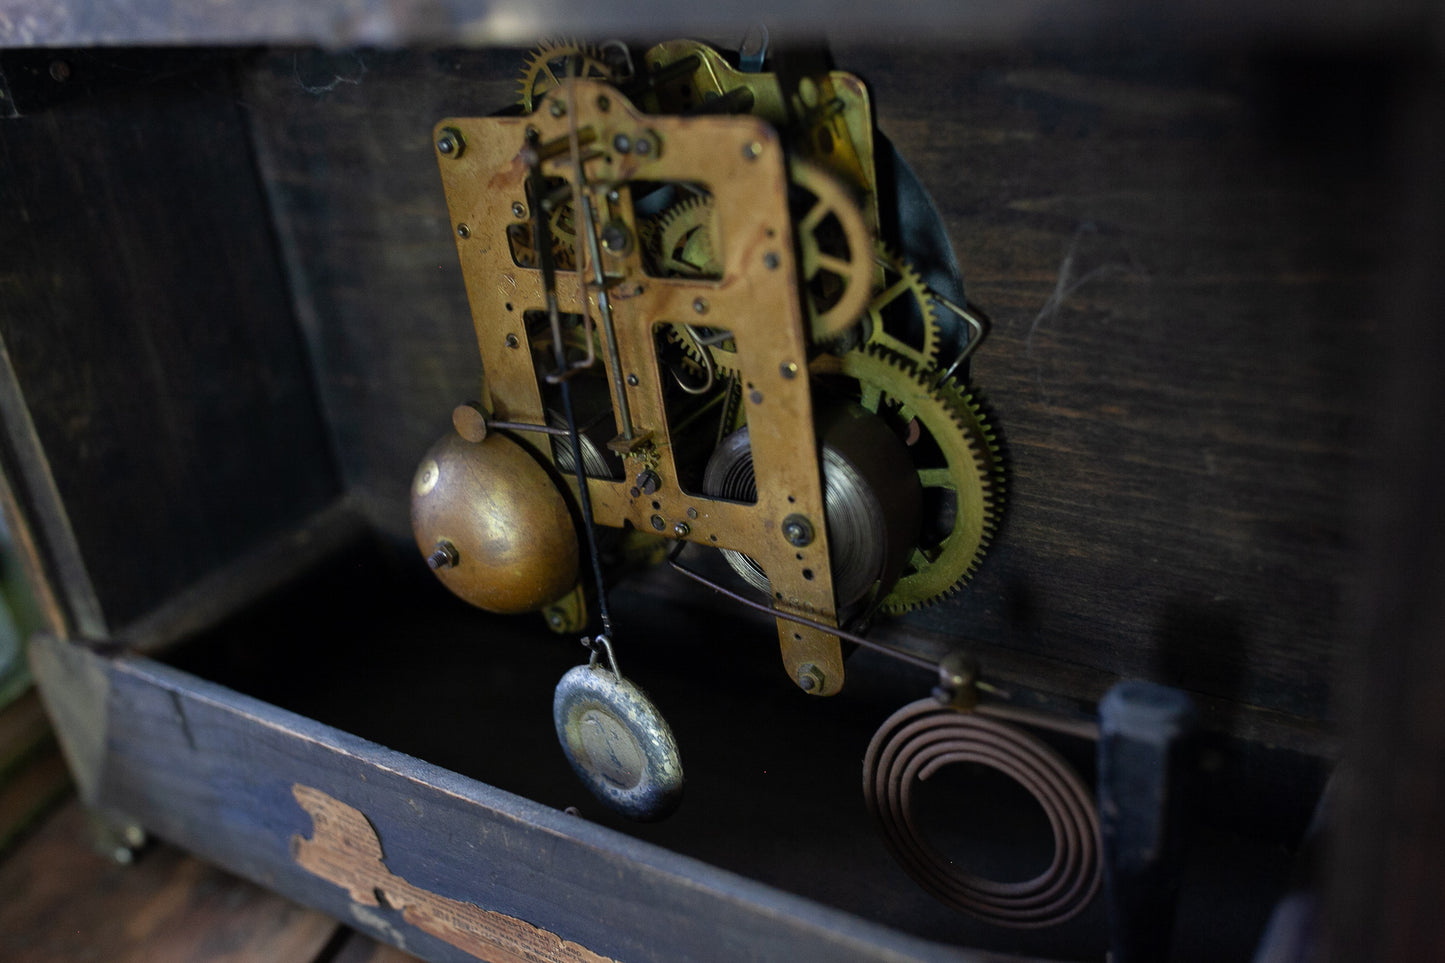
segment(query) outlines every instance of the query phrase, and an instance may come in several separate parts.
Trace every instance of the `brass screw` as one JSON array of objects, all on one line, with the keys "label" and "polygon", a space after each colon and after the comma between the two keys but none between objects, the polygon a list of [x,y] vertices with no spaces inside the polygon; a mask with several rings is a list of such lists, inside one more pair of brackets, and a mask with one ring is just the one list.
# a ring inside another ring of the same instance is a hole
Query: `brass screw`
[{"label": "brass screw", "polygon": [[511,349],[515,349],[519,347],[520,342],[518,338],[515,334],[508,334],[505,339],[505,346]]},{"label": "brass screw", "polygon": [[465,239],[469,238],[471,233],[469,226],[464,223],[457,225],[456,232],[460,238]]},{"label": "brass screw", "polygon": [[645,470],[636,477],[636,485],[645,493],[649,495],[656,493],[660,486],[660,478],[653,470]]},{"label": "brass screw", "polygon": [[525,206],[519,202],[514,202],[511,207],[511,210],[514,217],[520,219],[525,217],[527,212]]},{"label": "brass screw", "polygon": [[687,523],[679,521],[673,526],[673,534],[678,538],[684,538],[690,533],[690,527]]},{"label": "brass screw", "polygon": [[640,384],[638,376],[635,373],[627,376],[626,381],[627,385],[635,387]]}]

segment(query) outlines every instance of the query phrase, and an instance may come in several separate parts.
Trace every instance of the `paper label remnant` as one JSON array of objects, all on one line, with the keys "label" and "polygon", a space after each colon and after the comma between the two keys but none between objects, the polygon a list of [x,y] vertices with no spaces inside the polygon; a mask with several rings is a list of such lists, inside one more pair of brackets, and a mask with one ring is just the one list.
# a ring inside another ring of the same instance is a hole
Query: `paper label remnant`
[{"label": "paper label remnant", "polygon": [[347,890],[353,900],[366,906],[400,909],[406,922],[466,952],[493,963],[617,963],[518,918],[438,895],[413,885],[387,869],[379,836],[364,813],[314,788],[295,783],[292,795],[313,820],[312,838],[293,836],[291,843],[297,864],[311,873]]}]

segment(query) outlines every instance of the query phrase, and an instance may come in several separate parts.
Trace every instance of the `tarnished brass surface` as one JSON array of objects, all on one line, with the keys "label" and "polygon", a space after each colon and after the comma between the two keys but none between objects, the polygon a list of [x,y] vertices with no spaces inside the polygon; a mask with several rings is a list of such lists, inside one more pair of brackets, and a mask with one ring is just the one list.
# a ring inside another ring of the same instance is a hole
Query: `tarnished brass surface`
[{"label": "tarnished brass surface", "polygon": [[695,40],[671,40],[654,45],[644,56],[645,65],[652,71],[666,71],[670,66],[682,71],[655,92],[656,103],[644,105],[662,112],[686,112],[719,102],[741,90],[749,94],[752,102],[746,111],[780,129],[801,127],[802,144],[793,145],[850,187],[863,207],[866,222],[875,234],[878,229],[872,111],[866,86],[853,74],[835,70],[817,77],[803,77],[790,103],[785,100],[778,74],[767,72],[748,73],[733,67],[719,52]]},{"label": "tarnished brass surface", "polygon": [[[830,623],[837,619],[808,377],[807,309],[800,301],[787,168],[777,132],[755,116],[678,117],[643,114],[609,85],[578,79],[547,93],[530,117],[447,118],[437,125],[437,134],[454,127],[467,145],[463,154],[438,157],[452,219],[474,227],[457,241],[494,413],[497,419],[541,424],[545,416],[541,387],[529,353],[508,346],[527,343],[523,312],[546,308],[541,272],[515,263],[505,229],[530,217],[525,148],[530,127],[539,146],[567,141],[571,122],[592,146],[582,151],[588,183],[598,185],[599,223],[618,223],[637,234],[630,182],[696,182],[712,189],[716,223],[715,252],[723,269],[720,280],[648,276],[639,247],[603,256],[603,269],[617,284],[609,293],[621,372],[608,368],[608,384],[624,383],[637,433],[652,432],[651,442],[626,453],[623,480],[589,479],[594,518],[603,525],[635,527],[751,555],[769,572],[774,604]],[[702,304],[708,324],[732,330],[760,493],[756,505],[728,502],[686,492],[679,485],[653,326],[696,321]],[[783,661],[791,679],[810,678],[816,695],[838,692],[844,679],[838,638],[808,627],[779,623]],[[817,535],[805,548],[790,544],[781,532],[783,518],[796,514],[810,519]],[[556,282],[560,311],[581,313],[577,273],[561,273]],[[545,175],[572,181],[568,152],[539,149]],[[647,470],[658,475],[656,491],[634,495],[632,480]],[[656,146],[645,154],[610,149],[620,136],[635,144],[641,138]],[[550,445],[539,435],[521,440],[550,459]],[[588,314],[599,317],[595,290],[588,293]],[[871,263],[871,237],[860,257]],[[847,198],[842,187],[829,196]]]},{"label": "tarnished brass surface", "polygon": [[574,524],[562,492],[534,455],[502,433],[491,432],[478,444],[451,433],[435,444],[422,459],[411,488],[411,518],[417,545],[424,556],[431,556],[443,545],[453,549],[436,565],[436,574],[451,592],[473,605],[502,614],[535,611],[569,592],[577,582],[579,550]]}]

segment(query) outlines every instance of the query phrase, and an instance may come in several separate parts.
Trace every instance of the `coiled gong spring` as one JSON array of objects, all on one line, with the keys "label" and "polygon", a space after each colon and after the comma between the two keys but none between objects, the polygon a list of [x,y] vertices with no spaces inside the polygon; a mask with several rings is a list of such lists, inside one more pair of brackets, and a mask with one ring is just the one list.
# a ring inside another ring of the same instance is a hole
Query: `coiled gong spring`
[{"label": "coiled gong spring", "polygon": [[[1056,751],[1020,728],[983,715],[942,707],[933,699],[922,699],[899,710],[877,731],[865,755],[863,776],[865,800],[894,856],[916,882],[946,904],[990,922],[1013,928],[1043,928],[1069,920],[1088,904],[1100,885],[1099,821],[1089,793],[1075,770]],[[1017,781],[1040,804],[1052,828],[1055,848],[1050,866],[1036,877],[1022,882],[1001,882],[962,871],[930,845],[914,820],[913,787],[946,765],[971,762],[993,768]]]}]

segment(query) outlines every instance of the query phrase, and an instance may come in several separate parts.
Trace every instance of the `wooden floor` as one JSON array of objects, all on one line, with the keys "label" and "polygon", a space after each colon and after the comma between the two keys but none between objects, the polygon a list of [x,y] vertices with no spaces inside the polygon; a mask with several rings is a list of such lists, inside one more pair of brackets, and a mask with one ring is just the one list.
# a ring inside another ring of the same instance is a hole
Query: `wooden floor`
[{"label": "wooden floor", "polygon": [[313,910],[302,907],[165,844],[149,845],[127,866],[97,852],[85,812],[68,788],[63,765],[32,695],[0,713],[0,959],[9,963],[222,963],[405,963],[414,957],[378,943]]}]

